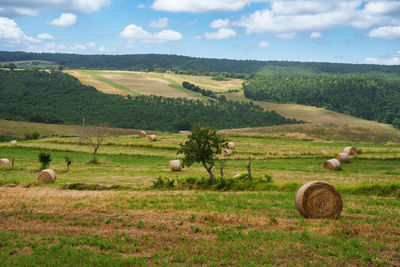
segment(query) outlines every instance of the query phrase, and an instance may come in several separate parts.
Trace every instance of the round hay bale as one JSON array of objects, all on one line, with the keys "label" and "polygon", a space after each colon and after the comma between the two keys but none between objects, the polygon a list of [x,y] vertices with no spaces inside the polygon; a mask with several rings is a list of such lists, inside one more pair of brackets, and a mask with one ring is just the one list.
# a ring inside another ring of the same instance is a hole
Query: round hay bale
[{"label": "round hay bale", "polygon": [[345,147],[344,149],[344,153],[347,153],[349,155],[357,155],[357,153],[358,153],[356,148],[354,147]]},{"label": "round hay bale", "polygon": [[231,156],[233,152],[232,151],[231,149],[225,148],[223,149],[222,150],[222,155],[223,157],[227,157]]},{"label": "round hay bale", "polygon": [[149,134],[148,139],[150,142],[157,141],[156,135],[150,135]]},{"label": "round hay bale", "polygon": [[335,158],[341,162],[339,163],[349,163],[350,159],[349,154],[345,153],[338,153]]},{"label": "round hay bale", "polygon": [[340,194],[335,187],[325,182],[316,181],[312,181],[303,185],[296,193],[295,203],[296,207],[300,214],[306,218],[338,218],[340,215],[343,207],[343,203],[342,198]]},{"label": "round hay bale", "polygon": [[45,169],[38,173],[37,178],[38,181],[42,183],[51,183],[55,182],[56,178],[56,173],[51,169]]},{"label": "round hay bale", "polygon": [[236,147],[234,142],[228,142],[227,146],[228,148],[229,149],[234,150],[235,148]]},{"label": "round hay bale", "polygon": [[337,171],[341,170],[341,165],[340,161],[335,158],[336,159],[331,159],[326,161],[325,163],[324,161],[323,167],[324,169]]},{"label": "round hay bale", "polygon": [[221,137],[225,139],[226,138],[228,138],[229,134],[226,132],[222,132],[221,135]]},{"label": "round hay bale", "polygon": [[180,160],[172,160],[170,161],[169,162],[169,169],[172,171],[181,171],[181,169],[182,169],[180,164]]},{"label": "round hay bale", "polygon": [[191,134],[191,132],[186,130],[181,130],[183,131],[179,131],[179,134],[186,135],[187,134]]},{"label": "round hay bale", "polygon": [[11,142],[10,140],[10,144],[13,146],[16,146],[17,144],[17,140],[13,140]]},{"label": "round hay bale", "polygon": [[140,136],[138,137],[145,137],[146,136],[146,132],[144,131],[139,131],[138,135]]},{"label": "round hay bale", "polygon": [[1,160],[0,158],[0,166],[9,166],[10,164],[10,160],[6,158],[2,158]]}]

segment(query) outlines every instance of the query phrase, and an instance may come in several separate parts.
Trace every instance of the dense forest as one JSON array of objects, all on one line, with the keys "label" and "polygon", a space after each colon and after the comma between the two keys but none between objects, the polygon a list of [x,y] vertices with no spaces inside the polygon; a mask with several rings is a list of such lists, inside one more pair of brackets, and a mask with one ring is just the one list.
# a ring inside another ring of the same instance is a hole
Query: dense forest
[{"label": "dense forest", "polygon": [[0,119],[19,120],[50,123],[81,124],[83,117],[88,125],[105,124],[112,127],[150,129],[154,130],[173,131],[181,130],[201,122],[218,129],[227,128],[236,128],[300,123],[297,121],[285,118],[275,112],[265,111],[260,107],[251,103],[243,103],[228,101],[223,98],[212,100],[208,103],[193,100],[166,98],[154,96],[141,96],[124,98],[118,95],[107,95],[99,92],[94,87],[83,85],[74,77],[58,71],[51,72],[34,70],[14,71],[0,70]]},{"label": "dense forest", "polygon": [[246,97],[254,100],[258,100],[283,103],[294,102],[300,104],[311,105],[319,107],[324,107],[331,110],[370,120],[391,124],[400,129],[400,78],[392,76],[368,75],[352,75],[310,74],[306,75],[296,74],[272,74],[270,75],[257,75],[244,84],[244,93]]},{"label": "dense forest", "polygon": [[55,53],[37,53],[15,52],[0,51],[0,62],[4,62],[30,60],[40,60],[53,62],[66,68],[105,69],[133,70],[144,71],[155,71],[162,72],[166,70],[172,70],[182,74],[208,75],[218,77],[218,73],[224,73],[223,77],[240,78],[246,78],[249,74],[253,74],[258,72],[267,73],[305,73],[358,74],[383,73],[395,75],[400,75],[400,66],[391,66],[359,64],[329,63],[280,61],[238,60],[224,59],[198,58],[185,56],[152,54],[120,55],[86,55]]}]

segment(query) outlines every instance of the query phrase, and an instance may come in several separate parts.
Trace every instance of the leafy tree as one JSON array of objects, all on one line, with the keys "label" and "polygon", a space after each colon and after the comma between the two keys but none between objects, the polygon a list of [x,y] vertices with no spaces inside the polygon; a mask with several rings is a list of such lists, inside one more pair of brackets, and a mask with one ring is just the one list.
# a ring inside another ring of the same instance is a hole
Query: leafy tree
[{"label": "leafy tree", "polygon": [[10,63],[9,65],[8,63],[8,68],[11,70],[13,70],[17,68],[15,64],[14,63]]},{"label": "leafy tree", "polygon": [[210,176],[212,185],[216,183],[215,177],[212,170],[217,160],[217,155],[221,153],[221,150],[227,146],[226,140],[219,135],[216,130],[208,127],[202,127],[198,125],[194,127],[186,142],[180,144],[180,148],[177,153],[180,154],[184,154],[183,162],[182,165],[190,167],[194,163],[201,163],[205,169],[206,169]]},{"label": "leafy tree", "polygon": [[392,124],[393,126],[394,127],[398,129],[400,129],[400,118],[396,119],[395,119]]},{"label": "leafy tree", "polygon": [[52,160],[51,158],[51,154],[46,152],[40,152],[38,156],[39,161],[41,164],[41,170],[48,168],[49,165]]}]

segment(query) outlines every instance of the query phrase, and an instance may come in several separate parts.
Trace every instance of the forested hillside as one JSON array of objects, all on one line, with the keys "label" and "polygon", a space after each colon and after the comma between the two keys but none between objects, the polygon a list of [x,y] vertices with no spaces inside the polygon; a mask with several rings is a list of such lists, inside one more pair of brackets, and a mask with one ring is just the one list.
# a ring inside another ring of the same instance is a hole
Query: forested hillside
[{"label": "forested hillside", "polygon": [[392,124],[396,127],[400,129],[400,78],[392,76],[366,75],[349,75],[311,74],[306,75],[294,74],[276,74],[272,75],[258,75],[244,84],[244,93],[246,97],[255,100],[283,103],[294,102],[300,104],[311,105],[319,107],[324,107],[331,110],[370,120]]},{"label": "forested hillside", "polygon": [[5,62],[27,60],[43,60],[55,63],[67,68],[104,69],[132,70],[145,71],[159,71],[172,70],[182,74],[196,74],[209,75],[213,76],[217,73],[224,73],[225,77],[243,78],[248,74],[260,72],[267,73],[327,73],[336,74],[355,73],[359,74],[376,73],[383,73],[395,75],[400,75],[400,66],[369,65],[361,64],[326,63],[306,62],[276,61],[241,60],[198,58],[174,55],[147,54],[125,55],[85,55],[53,53],[38,53],[12,52],[0,51],[0,62]]},{"label": "forested hillside", "polygon": [[88,125],[106,123],[111,127],[151,129],[156,130],[174,131],[190,127],[191,125],[203,122],[218,129],[276,125],[297,123],[297,121],[284,118],[274,112],[266,112],[257,105],[228,101],[222,97],[208,104],[200,101],[166,98],[151,96],[143,96],[125,98],[118,95],[106,95],[98,91],[93,87],[83,85],[74,77],[58,71],[49,72],[43,71],[10,71],[0,70],[0,118],[4,119],[51,123],[81,124],[83,117]]}]

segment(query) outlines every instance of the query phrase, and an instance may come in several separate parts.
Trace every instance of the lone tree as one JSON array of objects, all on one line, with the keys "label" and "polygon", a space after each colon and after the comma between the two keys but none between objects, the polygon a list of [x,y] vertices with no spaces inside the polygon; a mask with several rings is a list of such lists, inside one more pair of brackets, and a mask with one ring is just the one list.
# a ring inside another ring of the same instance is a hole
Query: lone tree
[{"label": "lone tree", "polygon": [[97,159],[96,158],[98,149],[100,148],[104,141],[105,137],[105,127],[94,127],[90,128],[87,128],[85,134],[84,133],[84,138],[89,146],[93,147],[93,157],[90,161],[90,163],[97,163]]},{"label": "lone tree", "polygon": [[177,153],[180,154],[185,154],[181,165],[190,167],[194,163],[201,163],[205,169],[206,169],[210,176],[212,185],[216,183],[215,177],[212,170],[217,160],[217,155],[221,153],[222,148],[226,147],[227,143],[225,139],[220,136],[214,129],[207,127],[195,126],[192,132],[188,137],[188,139],[184,144],[180,144],[180,148]]}]

